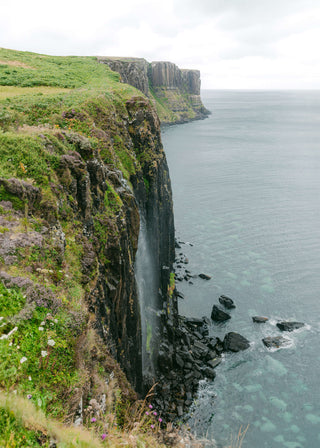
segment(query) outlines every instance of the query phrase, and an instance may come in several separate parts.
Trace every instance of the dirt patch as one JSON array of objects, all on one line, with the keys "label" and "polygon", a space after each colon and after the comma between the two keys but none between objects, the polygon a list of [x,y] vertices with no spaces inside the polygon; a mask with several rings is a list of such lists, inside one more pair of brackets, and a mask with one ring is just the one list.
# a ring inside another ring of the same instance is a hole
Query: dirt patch
[{"label": "dirt patch", "polygon": [[29,69],[36,70],[34,67],[29,66],[26,64],[22,62],[18,61],[6,61],[0,60],[0,65],[8,65],[17,67],[21,67]]}]

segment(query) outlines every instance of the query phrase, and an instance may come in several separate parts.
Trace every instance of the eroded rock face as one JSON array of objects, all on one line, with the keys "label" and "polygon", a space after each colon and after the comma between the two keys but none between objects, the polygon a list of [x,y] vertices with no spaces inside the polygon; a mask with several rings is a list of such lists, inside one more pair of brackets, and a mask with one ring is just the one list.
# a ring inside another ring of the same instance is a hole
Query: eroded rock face
[{"label": "eroded rock face", "polygon": [[114,71],[119,73],[123,82],[132,85],[138,89],[147,96],[149,95],[148,63],[145,59],[141,58],[111,58],[101,57],[97,59],[102,63],[106,64]]},{"label": "eroded rock face", "polygon": [[[98,57],[99,62],[108,65],[111,69],[119,73],[122,81],[131,85],[138,89],[145,95],[151,98],[154,94],[156,99],[165,100],[168,110],[171,111],[171,117],[164,115],[161,119],[163,123],[183,122],[203,118],[209,114],[201,102],[200,91],[201,83],[199,70],[180,69],[176,64],[166,61],[156,61],[149,64],[145,59],[139,58],[130,58]],[[152,88],[153,94],[149,88],[149,84]]]}]

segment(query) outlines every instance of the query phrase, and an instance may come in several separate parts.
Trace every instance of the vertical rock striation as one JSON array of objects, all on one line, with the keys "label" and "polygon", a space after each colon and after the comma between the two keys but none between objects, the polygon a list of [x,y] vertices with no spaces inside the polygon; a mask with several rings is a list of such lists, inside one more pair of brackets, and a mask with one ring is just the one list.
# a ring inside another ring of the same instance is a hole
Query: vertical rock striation
[{"label": "vertical rock striation", "polygon": [[173,123],[186,122],[191,120],[205,118],[209,113],[203,105],[200,96],[200,71],[196,70],[180,69],[176,64],[166,61],[160,61],[149,63],[145,60],[140,58],[118,58],[98,57],[99,62],[106,64],[114,71],[119,73],[122,81],[135,87],[147,96],[154,101],[156,107],[162,123]]}]

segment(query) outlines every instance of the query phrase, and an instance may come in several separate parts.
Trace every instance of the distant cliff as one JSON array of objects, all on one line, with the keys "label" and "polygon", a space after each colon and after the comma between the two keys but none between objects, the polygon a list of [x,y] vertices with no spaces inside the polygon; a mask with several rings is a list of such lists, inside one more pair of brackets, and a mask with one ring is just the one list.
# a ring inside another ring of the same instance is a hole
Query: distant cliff
[{"label": "distant cliff", "polygon": [[114,71],[119,73],[122,81],[131,85],[138,89],[151,99],[154,103],[162,123],[180,123],[203,118],[209,114],[202,103],[200,95],[200,71],[196,70],[181,69],[173,63],[161,61],[149,63],[144,59],[140,58],[122,58],[100,57],[99,62],[106,64]]}]

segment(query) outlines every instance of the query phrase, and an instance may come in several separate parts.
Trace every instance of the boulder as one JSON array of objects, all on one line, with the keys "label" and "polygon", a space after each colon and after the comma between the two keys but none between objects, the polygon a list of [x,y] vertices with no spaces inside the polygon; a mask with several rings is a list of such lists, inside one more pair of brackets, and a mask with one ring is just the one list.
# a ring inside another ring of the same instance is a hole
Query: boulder
[{"label": "boulder", "polygon": [[252,318],[253,322],[258,323],[264,323],[268,321],[269,319],[267,317],[257,316],[253,316]]},{"label": "boulder", "polygon": [[300,328],[304,326],[305,324],[301,322],[287,322],[283,321],[276,324],[278,328],[282,331],[288,331],[290,332]]},{"label": "boulder", "polygon": [[230,309],[236,308],[236,307],[233,300],[230,298],[224,295],[222,295],[219,297],[219,301],[225,308]]},{"label": "boulder", "polygon": [[212,368],[208,367],[204,367],[202,370],[203,374],[208,378],[210,379],[214,379],[216,375],[215,371]]},{"label": "boulder", "polygon": [[223,343],[224,350],[227,351],[237,352],[242,350],[246,350],[250,346],[250,342],[244,337],[239,334],[234,332],[229,332],[225,337]]},{"label": "boulder", "polygon": [[262,341],[267,348],[278,348],[282,346],[286,341],[287,343],[287,339],[286,339],[281,336],[276,336],[274,337],[267,337],[263,339],[262,340]]},{"label": "boulder", "polygon": [[215,305],[212,308],[211,319],[218,322],[222,322],[227,320],[231,318],[231,316],[227,313],[222,310]]},{"label": "boulder", "polygon": [[223,358],[220,357],[213,359],[209,361],[207,361],[207,365],[213,369],[215,368],[221,363],[222,359]]},{"label": "boulder", "polygon": [[206,274],[202,273],[200,274],[199,275],[199,276],[201,279],[210,280],[211,278],[212,277]]}]

